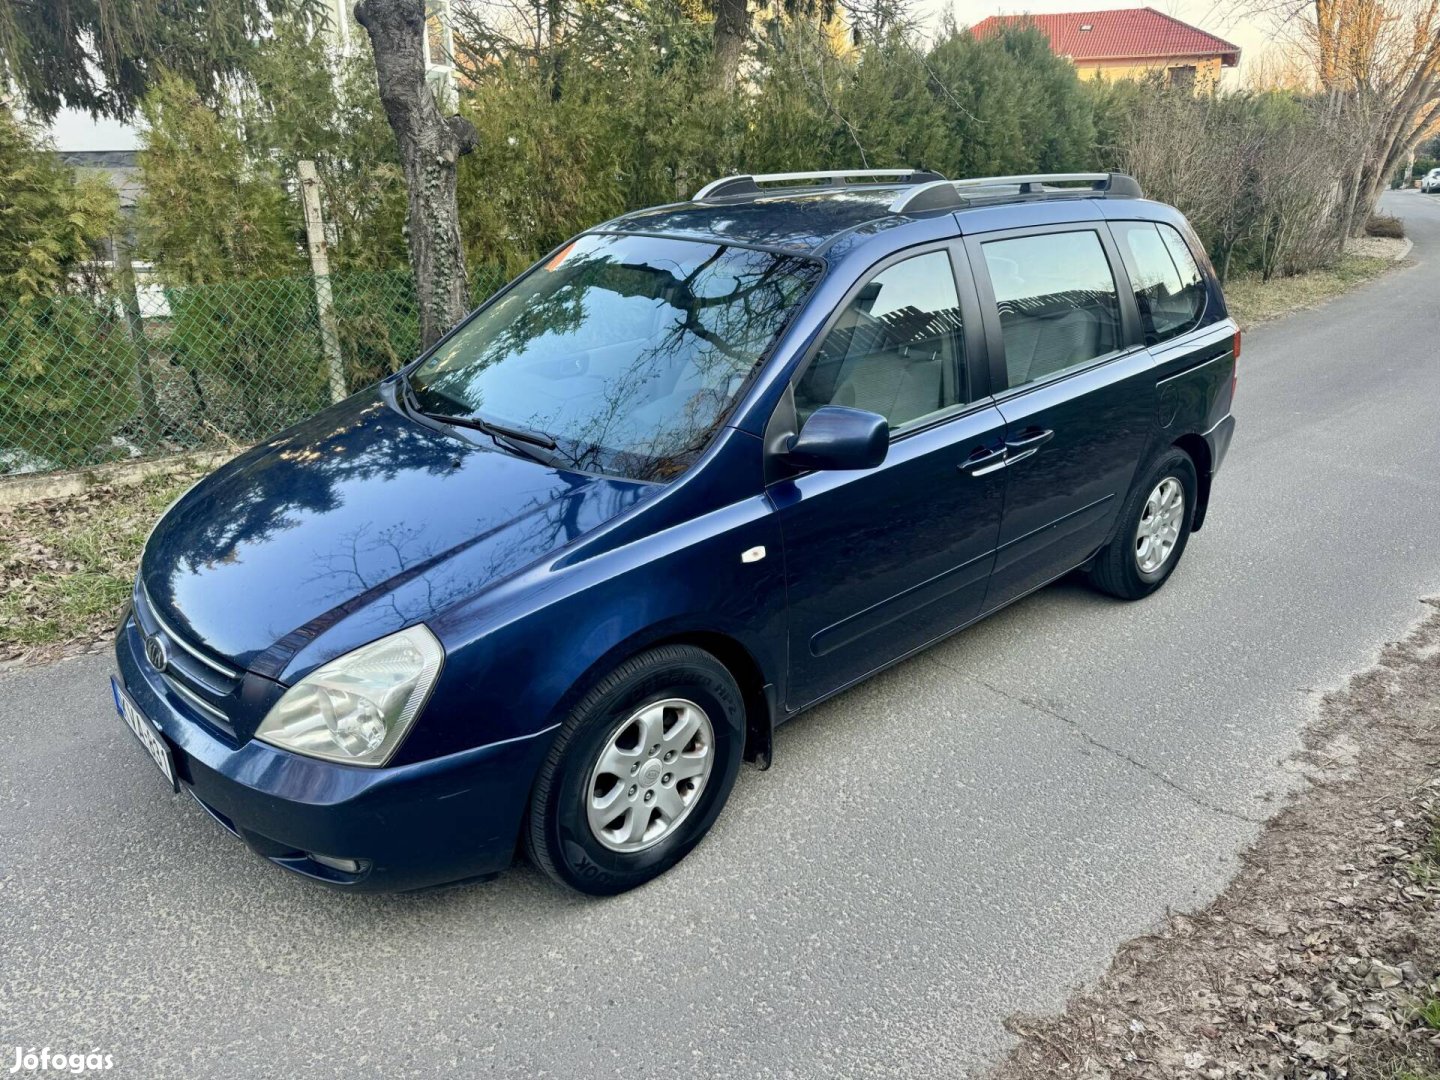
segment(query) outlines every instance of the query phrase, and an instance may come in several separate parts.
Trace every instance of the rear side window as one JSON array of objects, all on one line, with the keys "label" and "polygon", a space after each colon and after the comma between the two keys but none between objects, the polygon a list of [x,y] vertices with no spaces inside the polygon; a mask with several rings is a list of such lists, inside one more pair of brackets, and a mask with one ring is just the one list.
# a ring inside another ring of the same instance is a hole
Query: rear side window
[{"label": "rear side window", "polygon": [[992,241],[982,245],[1002,327],[1008,388],[1013,388],[1075,368],[1118,349],[1120,340],[1120,313],[1115,279],[1097,232],[1085,230]]},{"label": "rear side window", "polygon": [[1135,291],[1147,345],[1154,345],[1189,331],[1198,324],[1205,310],[1206,291],[1202,275],[1190,250],[1177,230],[1166,224],[1146,222],[1114,222],[1112,226]]}]

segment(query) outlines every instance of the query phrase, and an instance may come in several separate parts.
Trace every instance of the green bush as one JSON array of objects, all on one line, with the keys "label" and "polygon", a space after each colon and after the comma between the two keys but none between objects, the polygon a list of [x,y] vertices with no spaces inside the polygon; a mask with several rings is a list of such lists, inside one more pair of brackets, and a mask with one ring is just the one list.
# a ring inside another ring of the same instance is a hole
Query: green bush
[{"label": "green bush", "polygon": [[171,364],[187,373],[194,397],[191,426],[241,442],[257,439],[317,410],[327,403],[328,374],[315,310],[313,282],[308,278],[279,278],[257,281],[235,281],[212,285],[173,286],[164,291],[170,313],[156,330],[157,344],[168,354]]},{"label": "green bush", "polygon": [[706,182],[727,173],[915,165],[959,176],[1005,172],[1095,167],[1094,97],[1067,61],[1053,55],[1038,30],[1020,28],[981,42],[952,24],[932,47],[897,29],[853,49],[838,49],[830,26],[778,15],[757,25],[757,64],[749,87],[728,96],[709,82],[708,28],[663,3],[632,12],[624,34],[575,27],[565,38],[561,91],[555,94],[549,66],[510,56],[476,71],[477,84],[460,106],[479,130],[479,148],[460,162],[459,200],[470,266],[493,262],[513,273],[574,233],[627,210],[685,199]]},{"label": "green bush", "polygon": [[50,152],[50,145],[39,130],[19,120],[0,99],[0,315],[32,301],[72,292],[72,277],[114,230],[118,209],[116,197],[104,180],[92,177],[78,177],[57,163]]},{"label": "green bush", "polygon": [[113,304],[89,296],[90,282],[82,272],[116,224],[116,196],[102,180],[78,177],[55,162],[43,137],[0,104],[0,472],[84,463],[117,451],[109,444],[132,410],[127,374],[133,370],[128,340]]},{"label": "green bush", "polygon": [[352,272],[333,275],[331,281],[341,350],[344,357],[347,386],[358,389],[394,372],[419,353],[418,309],[411,276],[408,271]]},{"label": "green bush", "polygon": [[174,76],[165,76],[145,98],[141,150],[138,155],[142,192],[138,208],[139,254],[155,263],[167,283],[197,285],[297,273],[303,266],[298,240],[301,220],[272,161],[247,142],[242,131],[204,103],[194,87]]},{"label": "green bush", "polygon": [[62,296],[47,300],[40,300],[0,313],[0,473],[50,467],[64,468],[91,463],[125,452],[111,443],[112,437],[120,434],[135,411],[131,385],[135,353],[113,305],[82,296]]}]

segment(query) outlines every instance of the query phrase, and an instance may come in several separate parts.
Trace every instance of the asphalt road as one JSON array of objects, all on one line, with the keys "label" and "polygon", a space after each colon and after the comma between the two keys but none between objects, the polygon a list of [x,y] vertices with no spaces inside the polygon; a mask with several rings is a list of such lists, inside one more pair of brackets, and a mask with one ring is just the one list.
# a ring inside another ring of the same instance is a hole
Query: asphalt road
[{"label": "asphalt road", "polygon": [[1388,197],[1409,224],[1418,263],[1317,310],[1258,328],[1245,339],[1237,407],[1239,429],[1207,522],[1165,591],[1138,606],[1115,603],[1068,583],[1050,589],[781,729],[771,772],[745,771],[712,837],[673,873],[636,893],[601,902],[565,895],[522,866],[493,883],[415,896],[358,899],[321,890],[253,858],[184,798],[174,798],[110,706],[103,655],[0,677],[0,1065],[9,1070],[16,1045],[112,1053],[115,1077],[619,1076],[818,1077],[957,1075],[995,1059],[1010,1042],[1000,1023],[1007,1013],[1056,1009],[1072,986],[1099,975],[1116,945],[1218,892],[1257,826],[1297,779],[1289,758],[1317,695],[1409,625],[1440,581],[1440,200],[1407,193]]}]

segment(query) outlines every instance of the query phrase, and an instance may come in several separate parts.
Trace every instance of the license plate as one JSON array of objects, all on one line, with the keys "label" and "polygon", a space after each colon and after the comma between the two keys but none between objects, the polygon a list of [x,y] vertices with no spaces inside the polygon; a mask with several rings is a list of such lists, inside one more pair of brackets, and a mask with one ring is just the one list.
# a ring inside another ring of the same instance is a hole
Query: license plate
[{"label": "license plate", "polygon": [[165,776],[173,791],[178,791],[172,754],[158,730],[141,712],[120,687],[116,679],[111,677],[112,691],[117,712],[145,749]]}]

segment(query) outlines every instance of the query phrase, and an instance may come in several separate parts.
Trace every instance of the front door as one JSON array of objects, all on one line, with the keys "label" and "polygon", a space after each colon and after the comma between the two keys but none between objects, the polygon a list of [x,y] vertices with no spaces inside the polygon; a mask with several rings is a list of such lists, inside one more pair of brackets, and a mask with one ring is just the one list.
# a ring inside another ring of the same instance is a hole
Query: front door
[{"label": "front door", "polygon": [[1121,304],[1110,235],[1103,223],[971,239],[969,243],[992,348],[991,372],[998,408],[1006,422],[1006,497],[994,569],[985,605],[990,610],[1031,591],[1080,564],[1106,542],[1155,427],[1156,397],[1153,363],[1138,335],[1132,306]]},{"label": "front door", "polygon": [[804,473],[775,481],[768,487],[784,536],[789,618],[789,673],[786,704],[800,708],[971,620],[980,612],[1000,524],[1005,479],[1001,468],[1005,421],[988,399],[972,401],[965,343],[968,331],[979,342],[978,309],[967,279],[958,291],[949,249],[942,247],[898,257],[882,264],[850,293],[793,388],[798,423],[823,405],[838,404],[880,413],[891,423],[891,445],[885,462],[874,470]]}]

